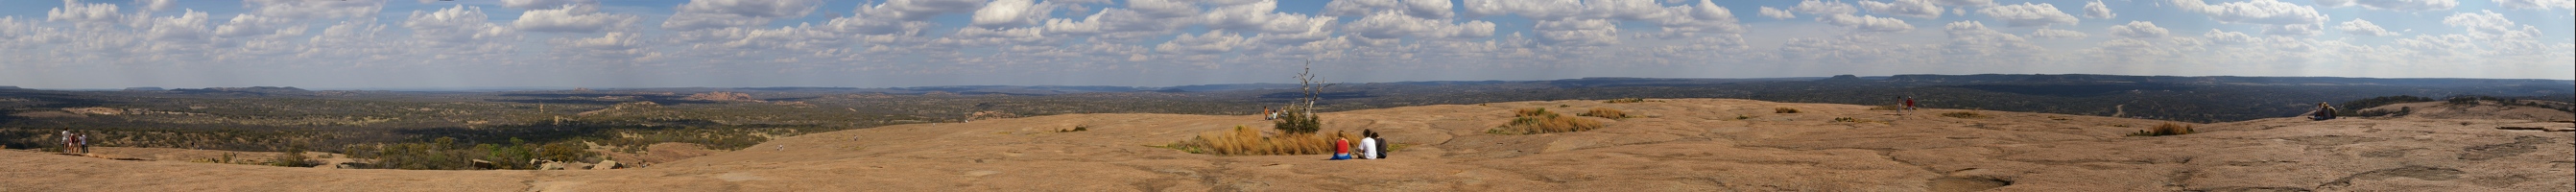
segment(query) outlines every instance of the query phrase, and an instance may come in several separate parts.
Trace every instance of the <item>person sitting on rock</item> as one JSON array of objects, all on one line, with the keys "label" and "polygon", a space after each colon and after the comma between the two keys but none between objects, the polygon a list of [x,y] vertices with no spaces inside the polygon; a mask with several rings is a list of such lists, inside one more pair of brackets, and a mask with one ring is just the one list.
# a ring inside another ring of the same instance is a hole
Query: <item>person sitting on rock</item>
[{"label": "person sitting on rock", "polygon": [[1334,151],[1335,152],[1329,160],[1348,160],[1352,158],[1350,142],[1346,138],[1338,137],[1338,135],[1333,143]]},{"label": "person sitting on rock", "polygon": [[1376,146],[1378,141],[1373,138],[1366,136],[1370,135],[1374,135],[1374,132],[1370,130],[1363,130],[1363,137],[1358,146],[1361,149],[1358,155],[1360,159],[1376,159],[1376,154],[1381,153],[1381,149]]},{"label": "person sitting on rock", "polygon": [[2319,102],[2317,109],[2306,114],[2311,120],[2329,120],[2337,117],[2336,109],[2324,102]]}]

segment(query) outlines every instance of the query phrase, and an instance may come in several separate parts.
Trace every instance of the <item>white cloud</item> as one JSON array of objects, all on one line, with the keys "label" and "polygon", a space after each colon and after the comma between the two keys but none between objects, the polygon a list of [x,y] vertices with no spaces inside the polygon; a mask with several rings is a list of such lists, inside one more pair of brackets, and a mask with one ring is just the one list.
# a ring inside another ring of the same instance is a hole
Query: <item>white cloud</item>
[{"label": "white cloud", "polygon": [[2315,2],[2320,6],[2333,7],[2342,7],[2358,5],[2371,9],[2381,9],[2407,11],[2422,11],[2447,10],[2457,6],[2458,2],[2455,0],[2319,0]]},{"label": "white cloud", "polygon": [[1052,2],[1042,3],[1037,3],[1032,0],[996,0],[985,5],[980,9],[975,11],[971,18],[971,25],[978,27],[1014,27],[1031,25],[1043,23],[1055,7]]},{"label": "white cloud", "polygon": [[2341,23],[2336,28],[2339,30],[2345,31],[2346,33],[2359,36],[2392,36],[2399,35],[2399,33],[2388,31],[2377,25],[2365,20],[2359,19],[2353,19],[2353,20]]},{"label": "white cloud", "polygon": [[1896,0],[1892,3],[1874,1],[1860,1],[1858,5],[1872,12],[1885,14],[1923,18],[1937,18],[1941,16],[1943,9],[1934,5],[1930,0]]},{"label": "white cloud", "polygon": [[1508,15],[1518,15],[1535,20],[1551,20],[1574,17],[1583,14],[1583,4],[1575,1],[1541,1],[1519,0],[1464,0],[1464,7],[1470,17]]},{"label": "white cloud", "polygon": [[299,33],[303,30],[300,26],[290,31],[282,29],[290,25],[289,21],[285,19],[248,14],[238,14],[227,22],[215,28],[214,34],[223,37],[239,37],[287,33]]},{"label": "white cloud", "polygon": [[522,13],[518,20],[512,22],[512,26],[520,31],[547,32],[595,33],[605,30],[625,28],[640,19],[636,16],[616,14],[598,13],[594,5],[585,5],[575,4],[553,9],[529,10]]},{"label": "white cloud", "polygon": [[1174,0],[1128,0],[1126,8],[1151,17],[1162,18],[1193,16],[1199,14],[1199,10],[1198,6],[1192,3]]},{"label": "white cloud", "polygon": [[1935,3],[1942,6],[1993,6],[1998,4],[1992,0],[1936,0]]},{"label": "white cloud", "polygon": [[1819,17],[1818,21],[1833,25],[1848,27],[1861,31],[1868,32],[1900,32],[1909,31],[1914,28],[1901,19],[1867,16],[1856,16],[1845,14],[1836,14]]},{"label": "white cloud", "polygon": [[424,41],[452,43],[503,38],[513,33],[510,29],[496,24],[489,23],[488,18],[479,7],[468,7],[460,5],[432,12],[414,11],[402,26],[412,29],[414,37]]},{"label": "white cloud", "polygon": [[1614,22],[1604,19],[1584,19],[1580,20],[1568,20],[1538,21],[1532,30],[1539,33],[1541,39],[1556,45],[1594,46],[1616,44],[1620,42],[1618,38],[1618,31]]},{"label": "white cloud", "polygon": [[2098,0],[2092,2],[2088,2],[2085,6],[2085,12],[2084,16],[2088,18],[2103,19],[2108,19],[2116,17],[2116,14],[2102,2]]},{"label": "white cloud", "polygon": [[1759,7],[1759,14],[1762,16],[1777,19],[1788,19],[1797,18],[1794,14],[1789,11],[1767,6]]},{"label": "white cloud", "polygon": [[1701,33],[1740,33],[1746,30],[1733,15],[1729,9],[1717,6],[1711,2],[1704,0],[1698,3],[1685,6],[1666,7],[1664,12],[1682,15],[1680,16],[1670,16],[1657,20],[1658,25],[1662,27],[1663,33],[1656,35],[1668,38],[1677,38],[1694,37]]},{"label": "white cloud", "polygon": [[557,55],[569,56],[567,60],[597,62],[601,61],[620,62],[638,62],[659,60],[663,54],[649,50],[650,44],[646,41],[641,40],[641,35],[632,33],[620,32],[608,32],[599,37],[593,38],[567,38],[550,40]]},{"label": "white cloud", "polygon": [[2266,25],[2263,27],[2265,35],[2287,35],[2300,36],[2317,35],[2323,33],[2323,29],[2321,25],[2315,24],[2291,24],[2287,25]]},{"label": "white cloud", "polygon": [[2482,13],[2460,13],[2443,18],[2442,23],[2447,25],[2467,28],[2470,35],[2481,38],[2488,38],[2521,39],[2534,37],[2541,32],[2536,28],[2528,25],[2519,25],[2519,29],[2516,28],[2517,24],[2500,14],[2490,11],[2482,11]]},{"label": "white cloud", "polygon": [[[1319,14],[1324,15],[1353,16],[1364,16],[1373,14],[1380,11],[1396,11],[1408,15],[1428,19],[1447,19],[1456,14],[1451,10],[1452,4],[1447,0],[1339,0],[1326,3],[1324,10]],[[1264,2],[1274,3],[1269,0]]]},{"label": "white cloud", "polygon": [[2009,5],[1984,8],[1977,12],[2006,22],[2008,26],[2016,27],[2045,26],[2053,24],[2062,24],[2073,25],[2079,22],[2076,18],[2059,10],[2051,4],[2041,3],[2036,4],[2030,3],[2015,5]]},{"label": "white cloud", "polygon": [[2049,39],[2058,39],[2071,38],[2078,39],[2086,37],[2090,35],[2082,32],[2070,30],[2062,30],[2046,28],[2041,28],[2034,31],[2027,36],[2032,38]]},{"label": "white cloud", "polygon": [[2503,7],[2514,9],[2528,9],[2539,10],[2562,9],[2567,9],[2576,8],[2576,0],[2493,0],[2493,2]]},{"label": "white cloud", "polygon": [[64,7],[52,8],[47,11],[47,21],[70,21],[85,28],[95,26],[111,26],[124,21],[124,15],[118,13],[118,6],[114,4],[101,3],[91,4],[66,0]]},{"label": "white cloud", "polygon": [[1947,33],[1950,37],[1950,42],[1944,45],[1942,52],[1953,58],[1947,58],[1957,63],[2004,63],[1997,60],[2006,60],[2025,59],[2045,49],[2030,43],[2024,38],[2009,34],[1998,32],[1984,26],[1981,22],[1973,21],[1960,21],[1948,24],[1945,28]]},{"label": "white cloud", "polygon": [[[821,3],[817,0],[785,0],[781,1],[761,0],[693,0],[676,8],[677,12],[672,15],[661,24],[662,28],[674,30],[693,30],[728,27],[746,27],[764,25],[777,18],[800,17],[813,11],[815,6]],[[982,5],[980,1],[958,8],[953,1],[915,1],[897,0],[878,5],[905,8],[919,7],[933,11],[946,12],[971,10]],[[900,10],[908,13],[913,10]],[[918,16],[924,18],[929,16]]]},{"label": "white cloud", "polygon": [[154,40],[186,42],[205,42],[213,33],[207,29],[208,17],[206,13],[192,10],[188,10],[179,16],[162,18],[152,18],[145,24],[147,36]]},{"label": "white cloud", "polygon": [[1263,34],[1274,33],[1287,33],[1291,34],[1304,33],[1322,30],[1335,21],[1337,17],[1311,17],[1301,14],[1276,12],[1277,2],[1267,0],[1254,3],[1225,6],[1210,10],[1199,18],[1211,29],[1246,31]]},{"label": "white cloud", "polygon": [[502,5],[505,7],[521,9],[542,9],[557,8],[566,5],[586,5],[595,6],[599,4],[595,0],[501,0]]},{"label": "white cloud", "polygon": [[1174,53],[1211,54],[1230,51],[1237,47],[1248,43],[1244,38],[1236,34],[1220,30],[1215,30],[1207,33],[1194,36],[1189,34],[1182,34],[1167,42],[1155,46],[1155,50],[1159,52]]},{"label": "white cloud", "polygon": [[385,1],[326,1],[304,0],[248,0],[249,7],[255,7],[253,14],[275,17],[303,19],[320,18],[372,17],[382,9]]},{"label": "white cloud", "polygon": [[2107,29],[2108,33],[2117,36],[2128,38],[2149,39],[2166,37],[2169,33],[2168,30],[2157,26],[2151,22],[2143,21],[2133,21],[2127,24],[2111,26]]},{"label": "white cloud", "polygon": [[[1471,21],[1453,24],[1446,21],[1426,19],[1404,15],[1390,11],[1371,15],[1352,22],[1343,26],[1346,33],[1357,36],[1369,38],[1384,39],[1408,37],[1437,38],[1481,38],[1491,36],[1495,30],[1495,24],[1485,21]],[[1541,21],[1540,26],[1546,26],[1548,21]]]},{"label": "white cloud", "polygon": [[2174,0],[2174,4],[2181,9],[2202,13],[2218,21],[2228,23],[2267,24],[2278,25],[2303,24],[2316,24],[2325,22],[2329,17],[2319,13],[2312,7],[2271,0],[2258,0],[2243,2],[2232,2],[2213,5],[2204,3],[2200,0]]},{"label": "white cloud", "polygon": [[145,8],[144,11],[148,12],[152,12],[169,9],[175,4],[175,0],[135,0],[135,4]]},{"label": "white cloud", "polygon": [[2212,29],[2202,34],[2202,38],[2218,43],[2231,44],[2239,44],[2255,42],[2257,39],[2254,37],[2243,33],[2235,32],[2228,32],[2216,29]]},{"label": "white cloud", "polygon": [[1823,15],[1844,14],[1849,14],[1859,11],[1855,7],[1850,4],[1837,1],[1832,1],[1806,0],[1791,9],[1791,10],[1803,13]]}]

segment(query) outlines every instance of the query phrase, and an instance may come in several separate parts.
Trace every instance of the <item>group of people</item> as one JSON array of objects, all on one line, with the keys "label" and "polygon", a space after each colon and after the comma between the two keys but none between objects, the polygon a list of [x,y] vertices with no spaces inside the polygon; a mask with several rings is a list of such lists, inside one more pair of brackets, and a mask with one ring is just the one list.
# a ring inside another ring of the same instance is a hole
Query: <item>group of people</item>
[{"label": "group of people", "polygon": [[2337,117],[2337,113],[2336,109],[2325,102],[2321,102],[2316,105],[2318,106],[2315,110],[2302,114],[2313,120],[2320,121],[2334,119]]},{"label": "group of people", "polygon": [[1378,133],[1371,130],[1363,130],[1361,140],[1356,146],[1357,150],[1354,154],[1354,146],[1347,138],[1336,138],[1334,143],[1335,153],[1330,160],[1369,159],[1384,159],[1389,149],[1387,146],[1390,142],[1385,141],[1379,137]]},{"label": "group of people", "polygon": [[61,141],[65,147],[64,152],[73,153],[89,153],[88,143],[89,137],[84,134],[75,133],[69,129],[65,129],[59,133],[62,136]]}]

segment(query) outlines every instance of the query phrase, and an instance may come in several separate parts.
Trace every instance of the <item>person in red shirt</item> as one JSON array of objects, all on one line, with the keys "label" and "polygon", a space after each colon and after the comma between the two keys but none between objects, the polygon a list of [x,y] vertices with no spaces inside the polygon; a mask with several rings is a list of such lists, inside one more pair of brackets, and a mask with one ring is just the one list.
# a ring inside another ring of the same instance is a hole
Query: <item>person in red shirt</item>
[{"label": "person in red shirt", "polygon": [[1336,137],[1333,144],[1335,153],[1330,160],[1347,160],[1352,158],[1352,155],[1350,153],[1350,143],[1347,139]]}]

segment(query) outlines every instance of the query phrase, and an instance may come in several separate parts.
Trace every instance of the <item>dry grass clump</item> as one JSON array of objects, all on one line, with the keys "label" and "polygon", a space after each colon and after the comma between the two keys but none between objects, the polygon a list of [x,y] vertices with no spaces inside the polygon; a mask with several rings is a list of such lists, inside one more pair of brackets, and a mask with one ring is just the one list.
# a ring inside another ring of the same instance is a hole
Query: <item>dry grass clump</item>
[{"label": "dry grass clump", "polygon": [[1603,102],[1605,103],[1639,103],[1647,101],[1641,98],[1621,98],[1617,99],[1607,100]]},{"label": "dry grass clump", "polygon": [[1583,131],[1598,129],[1604,126],[1597,121],[1575,117],[1563,116],[1552,112],[1548,112],[1543,109],[1522,109],[1516,110],[1517,116],[1507,125],[1488,130],[1487,133],[1512,135]]},{"label": "dry grass clump", "polygon": [[1779,107],[1781,108],[1775,108],[1774,112],[1777,113],[1781,113],[1785,114],[1790,113],[1799,113],[1801,112],[1797,109],[1784,107]]},{"label": "dry grass clump", "polygon": [[2170,123],[2164,123],[2147,130],[2142,130],[2128,135],[2131,136],[2164,136],[2189,134],[2194,132],[2190,126],[2186,125],[2181,125]]},{"label": "dry grass clump", "polygon": [[1959,118],[1987,118],[1988,116],[1972,112],[1949,112],[1940,114],[1941,116]]},{"label": "dry grass clump", "polygon": [[1059,133],[1074,132],[1087,131],[1088,129],[1088,125],[1078,125],[1071,129],[1064,130],[1060,130],[1054,131]]},{"label": "dry grass clump", "polygon": [[1599,117],[1613,119],[1621,119],[1633,117],[1624,113],[1624,112],[1616,109],[1604,108],[1600,108],[1596,107],[1584,113],[1578,114],[1581,116]]},{"label": "dry grass clump", "polygon": [[1225,155],[1304,155],[1329,154],[1333,153],[1332,138],[1336,137],[1349,138],[1347,134],[1338,133],[1328,136],[1321,134],[1299,133],[1286,133],[1277,135],[1265,136],[1259,131],[1243,126],[1238,126],[1231,130],[1206,132],[1195,138],[1160,147],[1180,150],[1191,153]]},{"label": "dry grass clump", "polygon": [[1903,108],[1900,106],[1892,105],[1878,105],[1873,107],[1866,110],[1882,111],[1886,111],[1899,110]]}]

